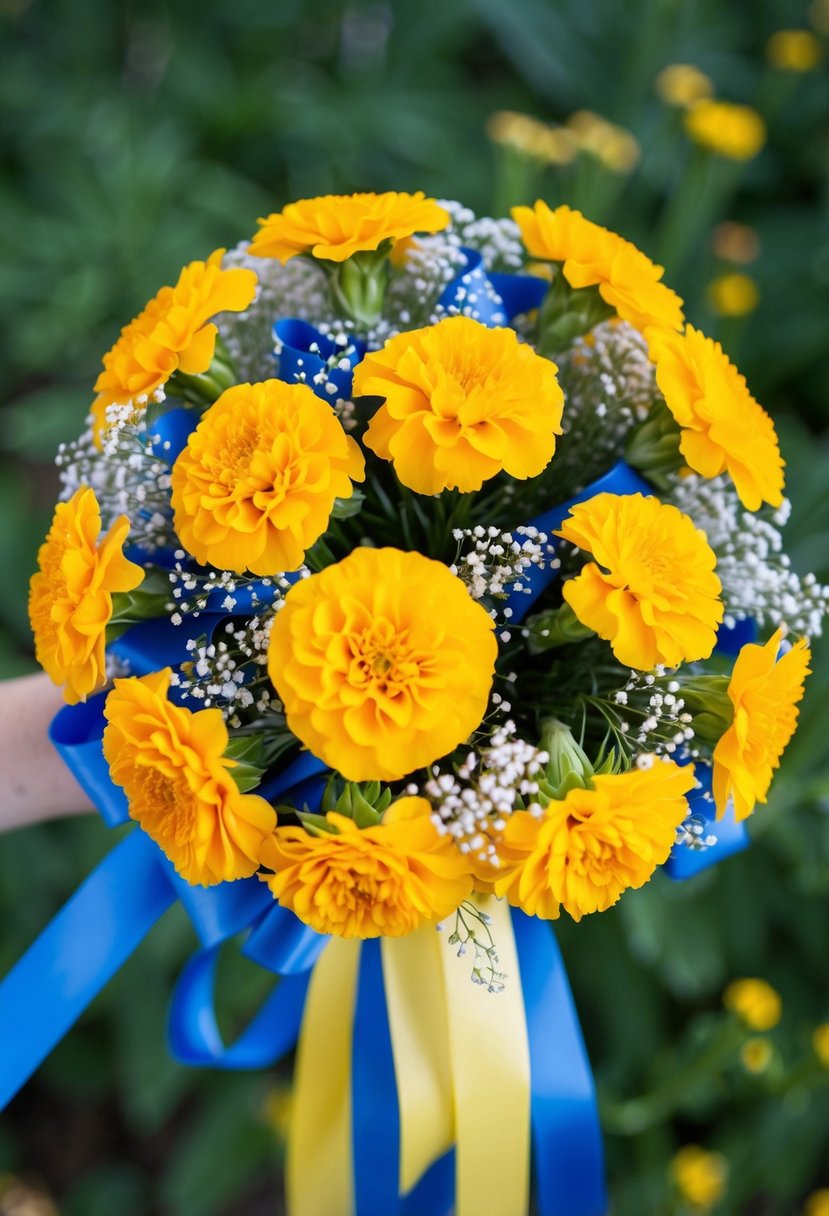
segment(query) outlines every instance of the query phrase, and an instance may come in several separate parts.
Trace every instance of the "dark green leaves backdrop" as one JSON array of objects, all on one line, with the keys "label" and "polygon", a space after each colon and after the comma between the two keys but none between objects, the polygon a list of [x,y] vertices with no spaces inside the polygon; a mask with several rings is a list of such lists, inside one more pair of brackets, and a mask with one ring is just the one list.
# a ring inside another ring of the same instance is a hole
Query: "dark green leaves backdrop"
[{"label": "dark green leaves backdrop", "polygon": [[[765,41],[776,29],[809,25],[829,30],[829,6],[769,0],[743,5],[720,0],[416,0],[236,0],[232,3],[0,0],[0,395],[0,570],[0,673],[8,675],[34,669],[25,610],[26,584],[56,496],[55,447],[79,431],[101,356],[127,319],[188,260],[251,235],[256,217],[292,198],[333,190],[417,188],[488,211],[495,205],[496,154],[483,129],[492,111],[511,108],[557,124],[584,107],[629,128],[642,145],[642,161],[629,177],[590,170],[597,216],[654,254],[666,203],[681,189],[693,151],[654,90],[654,77],[669,62],[695,63],[711,76],[721,97],[758,106],[769,120],[770,141],[714,217],[751,224],[759,235],[760,255],[749,269],[760,288],[760,308],[739,322],[714,317],[706,304],[705,284],[721,266],[711,247],[712,222],[690,225],[675,253],[672,283],[687,297],[691,320],[721,337],[782,431],[794,510],[788,538],[795,565],[829,578],[829,495],[829,72],[782,76],[766,63]],[[755,816],[753,850],[684,887],[658,880],[608,913],[559,931],[604,1099],[614,1211],[623,1216],[682,1211],[667,1176],[677,1146],[692,1141],[724,1152],[731,1172],[718,1213],[793,1216],[813,1189],[829,1183],[829,1070],[820,1070],[809,1042],[813,1027],[829,1018],[829,756],[829,647],[818,647],[803,723],[769,807]],[[288,1105],[289,1071],[259,1076],[189,1073],[169,1060],[164,1045],[165,1000],[193,940],[185,917],[173,910],[0,1122],[0,1214],[92,1216],[251,1216],[279,1211],[278,1169]],[[113,839],[91,819],[16,832],[0,842],[0,970],[7,969]],[[745,1071],[733,1042],[717,1056],[722,986],[738,975],[764,976],[781,991],[785,1008],[770,1067],[758,1076]],[[244,1017],[262,991],[263,975],[227,960],[227,1024]],[[580,186],[573,173],[546,173],[540,185],[549,202],[573,201]]]}]

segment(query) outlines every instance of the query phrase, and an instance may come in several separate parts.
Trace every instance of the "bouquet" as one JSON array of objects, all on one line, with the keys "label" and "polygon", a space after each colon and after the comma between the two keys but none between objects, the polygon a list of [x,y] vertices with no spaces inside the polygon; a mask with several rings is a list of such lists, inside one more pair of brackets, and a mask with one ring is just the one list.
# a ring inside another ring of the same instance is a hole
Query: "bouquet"
[{"label": "bouquet", "polygon": [[[66,697],[51,738],[108,823],[137,822],[0,988],[0,1024],[22,1044],[3,1086],[12,1094],[172,900],[182,899],[202,940],[172,999],[170,1045],[183,1061],[231,1068],[267,1066],[299,1042],[287,1181],[291,1208],[302,1216],[437,1211],[515,1216],[527,1211],[532,1144],[539,1210],[545,1216],[599,1216],[606,1208],[594,1087],[550,921],[604,911],[663,867],[684,878],[745,844],[745,821],[764,800],[795,723],[829,591],[792,571],[783,550],[784,464],[773,424],[719,345],[685,322],[682,302],[643,251],[566,206],[514,207],[511,219],[479,218],[457,203],[389,192],[304,199],[262,219],[252,241],[190,264],[125,327],[104,360],[85,433],[58,453],[63,492],[31,583],[30,611],[39,662]],[[282,978],[238,1041],[223,1043],[212,1006],[220,944],[245,929],[245,952]],[[49,983],[54,998],[39,1016],[28,993]]]}]

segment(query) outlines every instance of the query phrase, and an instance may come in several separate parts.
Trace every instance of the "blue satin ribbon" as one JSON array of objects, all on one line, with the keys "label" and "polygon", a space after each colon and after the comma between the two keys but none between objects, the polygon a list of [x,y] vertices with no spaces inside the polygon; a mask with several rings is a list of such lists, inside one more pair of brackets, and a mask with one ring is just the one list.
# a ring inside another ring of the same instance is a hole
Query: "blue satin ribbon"
[{"label": "blue satin ribbon", "polygon": [[356,1216],[394,1216],[399,1210],[399,1194],[400,1126],[391,1039],[386,1002],[379,939],[364,941],[361,949],[352,1048],[352,1130]]}]

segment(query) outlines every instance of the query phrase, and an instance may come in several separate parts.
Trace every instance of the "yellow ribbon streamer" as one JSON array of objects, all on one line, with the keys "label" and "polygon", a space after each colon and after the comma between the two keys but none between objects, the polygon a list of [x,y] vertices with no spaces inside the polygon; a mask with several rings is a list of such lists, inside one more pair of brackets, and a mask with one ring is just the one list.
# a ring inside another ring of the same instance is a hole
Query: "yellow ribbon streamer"
[{"label": "yellow ribbon streamer", "polygon": [[[434,926],[427,926],[407,937],[381,940],[381,953],[400,1114],[400,1192],[409,1192],[428,1168],[456,1144],[456,1216],[525,1216],[528,1207],[530,1152],[530,1061],[520,973],[509,907],[503,902],[488,897],[478,905],[492,917],[491,929],[507,979],[504,992],[492,995],[470,981],[470,957],[460,958]],[[294,1104],[286,1172],[289,1211],[298,1216],[350,1216],[355,1211],[351,1111],[353,1027],[361,944],[334,938],[321,955],[310,982],[297,1057]]]},{"label": "yellow ribbon streamer", "polygon": [[286,1164],[286,1185],[289,1211],[297,1216],[346,1216],[354,1210],[351,1113],[352,1037],[361,943],[334,937],[320,956],[310,981],[296,1061],[295,1091]]}]

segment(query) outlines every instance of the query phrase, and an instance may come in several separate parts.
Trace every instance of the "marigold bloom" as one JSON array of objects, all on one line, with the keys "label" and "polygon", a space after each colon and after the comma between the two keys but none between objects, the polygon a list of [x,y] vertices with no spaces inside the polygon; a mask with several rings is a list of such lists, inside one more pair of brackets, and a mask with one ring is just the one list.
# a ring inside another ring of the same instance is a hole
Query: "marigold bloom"
[{"label": "marigold bloom", "polygon": [[748,315],[758,307],[760,294],[756,280],[744,273],[732,272],[718,276],[709,282],[707,289],[708,302],[713,312],[720,316],[739,317]]},{"label": "marigold bloom", "polygon": [[353,480],[364,479],[364,459],[355,441],[347,436],[333,409],[305,385],[269,380],[261,383],[237,385],[225,391],[204,415],[174,464],[172,474],[172,500],[175,528],[185,548],[200,562],[241,573],[248,571],[265,576],[300,567],[305,552],[326,530],[335,499],[351,497]]},{"label": "marigold bloom", "polygon": [[602,298],[618,315],[640,331],[651,325],[679,329],[683,322],[682,299],[661,281],[664,271],[634,245],[617,234],[586,219],[580,212],[563,205],[552,211],[544,201],[538,199],[533,208],[523,206],[512,208],[512,216],[519,227],[524,244],[532,257],[563,264],[563,275],[574,289],[597,286]]},{"label": "marigold bloom", "polygon": [[803,1210],[803,1216],[829,1216],[829,1188],[822,1188],[813,1192],[807,1198]]},{"label": "marigold bloom", "polygon": [[279,212],[257,220],[261,226],[252,239],[250,251],[254,255],[278,259],[283,264],[298,254],[309,254],[318,259],[339,263],[359,252],[373,251],[386,241],[395,241],[420,233],[433,233],[443,230],[450,223],[448,212],[422,193],[385,192],[380,194],[327,195],[288,204]]},{"label": "marigold bloom", "polygon": [[707,75],[694,65],[682,64],[672,64],[663,69],[656,78],[655,87],[658,94],[667,104],[684,108],[712,95],[714,91],[713,83]]},{"label": "marigold bloom", "polygon": [[751,159],[759,153],[765,144],[766,130],[763,120],[758,112],[750,107],[725,102],[705,99],[698,102],[684,116],[684,123],[687,134],[696,143],[714,153],[727,158],[741,161]]},{"label": "marigold bloom", "polygon": [[143,581],[144,569],[125,558],[122,551],[131,527],[127,516],[119,516],[102,539],[100,508],[93,490],[81,486],[70,500],[57,504],[50,529],[38,552],[38,571],[30,578],[29,615],[34,637],[37,660],[56,685],[64,685],[65,700],[73,705],[105,685],[105,632],[113,612],[112,595],[133,590]]},{"label": "marigold bloom", "polygon": [[257,871],[260,846],[275,828],[276,816],[268,801],[256,795],[240,793],[230,774],[236,762],[224,756],[229,736],[220,709],[204,709],[195,713],[169,702],[170,668],[139,678],[116,679],[104,709],[108,723],[102,740],[112,780],[126,791],[130,814],[155,841],[187,882],[204,885],[246,877]]},{"label": "marigold bloom", "polygon": [[708,479],[728,471],[743,504],[754,512],[765,502],[773,506],[781,505],[784,485],[783,463],[773,422],[751,394],[743,377],[726,356],[720,345],[689,325],[683,334],[650,330],[647,335],[650,354],[656,365],[656,381],[668,407],[681,429],[680,452],[691,468]]},{"label": "marigold bloom", "polygon": [[472,882],[465,862],[448,835],[439,834],[431,819],[431,805],[421,797],[404,797],[390,807],[379,825],[360,830],[351,819],[333,812],[325,816],[337,833],[313,836],[300,827],[280,826],[262,847],[261,862],[276,873],[263,877],[276,898],[316,931],[350,938],[406,935],[427,922],[437,922],[452,913],[471,892]]},{"label": "marigold bloom", "polygon": [[674,668],[683,662],[710,657],[716,641],[716,628],[722,620],[721,585],[715,571],[716,558],[703,533],[677,507],[640,494],[621,496],[603,493],[573,507],[557,535],[593,555],[595,561],[586,565],[578,575],[563,584],[562,594],[580,622],[609,642],[620,664],[647,671],[660,662]]},{"label": "marigold bloom", "polygon": [[772,66],[780,70],[799,72],[808,72],[814,70],[823,59],[823,48],[819,39],[810,31],[802,29],[784,29],[776,32],[769,38],[766,48],[768,60]]},{"label": "marigold bloom", "polygon": [[576,922],[585,914],[610,908],[628,888],[639,888],[649,880],[657,866],[666,860],[675,841],[676,829],[688,813],[687,793],[695,785],[693,766],[681,766],[672,761],[655,761],[651,767],[619,774],[594,776],[591,789],[572,789],[562,800],[552,800],[540,816],[524,810],[512,814],[507,820],[499,850],[504,872],[494,883],[495,892],[530,915],[557,920],[563,907]]},{"label": "marigold bloom", "polygon": [[777,656],[783,630],[779,629],[765,645],[749,644],[742,647],[735,663],[728,689],[734,712],[732,724],[716,745],[713,755],[714,766],[712,787],[718,815],[723,816],[729,799],[733,798],[736,820],[743,820],[752,813],[757,802],[766,802],[774,771],[795,731],[806,677],[809,673],[810,650],[805,640],[799,640],[778,661]]},{"label": "marigold bloom", "polygon": [[780,1021],[782,1013],[782,1003],[779,993],[765,980],[757,978],[743,978],[730,982],[723,993],[723,1003],[725,1007],[735,1013],[749,1030],[765,1033],[774,1028]]},{"label": "marigold bloom", "polygon": [[497,650],[491,617],[469,595],[463,583],[442,564],[412,551],[358,548],[344,560],[292,586],[272,627],[267,668],[285,708],[288,726],[307,747],[350,780],[395,780],[441,757],[468,738],[485,714]]},{"label": "marigold bloom", "polygon": [[728,1176],[728,1166],[725,1157],[719,1153],[708,1151],[697,1145],[688,1145],[679,1150],[671,1161],[671,1175],[681,1195],[699,1212],[708,1212],[724,1194]]},{"label": "marigold bloom", "polygon": [[564,127],[553,127],[529,115],[507,111],[497,111],[491,115],[486,124],[486,133],[493,143],[513,148],[527,156],[546,164],[562,165],[570,163],[577,153],[578,147],[574,135]]},{"label": "marigold bloom", "polygon": [[746,1071],[752,1074],[762,1074],[767,1070],[774,1056],[774,1051],[772,1043],[768,1038],[757,1036],[746,1041],[740,1049],[740,1059]]},{"label": "marigold bloom", "polygon": [[164,286],[122,331],[117,341],[103,359],[104,367],[94,386],[98,395],[91,409],[98,431],[104,426],[106,406],[114,403],[128,404],[148,397],[168,380],[177,369],[190,375],[206,372],[213,358],[218,327],[209,320],[224,311],[243,312],[253,300],[257,283],[255,272],[244,268],[220,269],[224,249],[217,249],[206,261],[194,261],[183,268],[175,287]]},{"label": "marigold bloom", "polygon": [[479,490],[484,481],[503,471],[519,479],[536,476],[547,466],[555,451],[556,435],[561,433],[563,395],[556,378],[556,365],[519,341],[511,329],[491,329],[468,317],[451,317],[431,326],[392,337],[381,351],[369,353],[354,371],[354,395],[384,396],[385,402],[372,417],[363,443],[383,459],[392,461],[400,482],[421,494],[436,494],[444,489]]}]

